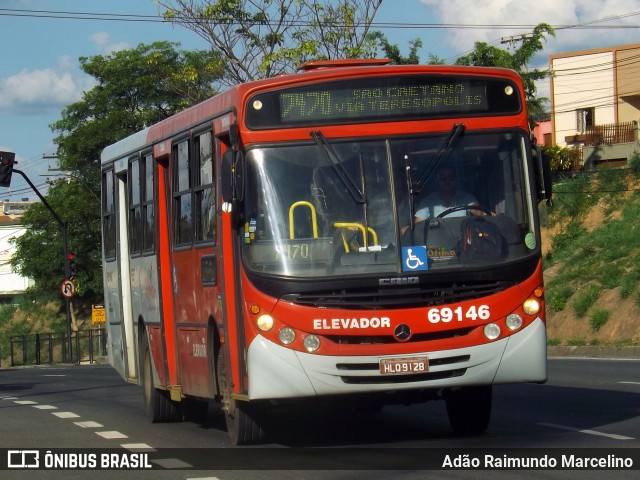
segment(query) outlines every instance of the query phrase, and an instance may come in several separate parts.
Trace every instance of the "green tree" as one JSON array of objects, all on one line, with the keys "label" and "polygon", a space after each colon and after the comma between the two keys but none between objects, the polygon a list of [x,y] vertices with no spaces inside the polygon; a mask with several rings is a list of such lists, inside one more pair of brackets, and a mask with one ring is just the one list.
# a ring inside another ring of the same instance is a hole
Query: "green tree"
[{"label": "green tree", "polygon": [[405,57],[401,54],[400,49],[397,44],[390,44],[385,35],[380,32],[373,32],[371,37],[376,39],[379,46],[382,50],[385,57],[389,59],[394,64],[399,65],[416,64],[420,64],[420,58],[418,52],[423,45],[422,39],[414,39],[409,42],[410,48],[408,56]]},{"label": "green tree", "polygon": [[[80,59],[81,69],[95,79],[96,86],[83,93],[82,99],[68,106],[62,111],[61,118],[50,126],[56,132],[57,154],[60,167],[68,173],[69,178],[57,181],[49,190],[46,200],[68,226],[68,247],[76,256],[78,294],[79,302],[91,303],[102,298],[100,206],[100,153],[104,147],[206,98],[215,93],[213,85],[221,73],[220,56],[210,51],[185,52],[177,50],[177,43],[159,42],[148,45],[141,45],[134,49]],[[16,253],[12,261],[14,268],[22,274],[35,280],[34,292],[56,292],[63,275],[62,239],[61,228],[42,204],[37,203],[31,206],[22,220],[27,232],[16,240]]]},{"label": "green tree", "polygon": [[467,55],[460,57],[455,63],[459,65],[485,66],[509,68],[518,72],[523,80],[528,111],[531,119],[540,118],[544,113],[544,104],[548,99],[542,97],[537,99],[535,82],[553,75],[551,71],[546,69],[530,69],[528,64],[533,56],[544,48],[543,42],[548,35],[555,36],[555,31],[549,24],[540,23],[533,30],[532,34],[523,36],[521,45],[512,53],[483,42],[476,42],[474,50]]},{"label": "green tree", "polygon": [[[401,65],[416,64],[420,64],[420,57],[418,52],[422,48],[423,44],[422,40],[418,38],[409,41],[409,45],[410,47],[408,56],[403,56],[400,51],[400,47],[396,44],[391,44],[382,32],[377,31],[370,34],[371,38],[375,39],[384,56],[389,59],[390,59],[392,64]],[[433,65],[442,65],[446,64],[446,61],[437,55],[432,53],[428,55],[429,58],[426,64]]]},{"label": "green tree", "polygon": [[62,111],[61,118],[50,126],[58,135],[55,140],[58,146],[57,155],[61,169],[72,172],[74,177],[99,193],[99,156],[102,149],[108,145],[205,99],[216,93],[213,84],[222,74],[221,57],[212,51],[179,51],[175,42],[157,42],[152,44],[143,44],[133,49],[116,52],[106,56],[80,57],[81,70],[95,78],[97,85],[83,94],[82,99],[68,106]]},{"label": "green tree", "polygon": [[194,32],[202,38],[223,55],[225,71],[223,83],[231,85],[285,73],[291,73],[296,66],[307,61],[347,58],[372,58],[376,52],[376,40],[369,35],[370,26],[382,0],[263,0],[259,2],[252,0],[155,0],[164,10],[165,18]]},{"label": "green tree", "polygon": [[[58,180],[47,192],[47,202],[63,221],[67,223],[68,245],[69,251],[76,254],[76,269],[75,282],[78,287],[77,294],[89,302],[101,301],[102,295],[102,277],[99,273],[101,264],[99,206],[95,192],[75,180]],[[52,217],[50,212],[41,202],[32,204],[21,220],[27,228],[25,233],[14,240],[17,250],[12,262],[15,269],[22,275],[34,279],[35,283],[34,290],[41,292],[56,292],[63,277],[64,269],[62,251],[63,251],[62,228]]]}]

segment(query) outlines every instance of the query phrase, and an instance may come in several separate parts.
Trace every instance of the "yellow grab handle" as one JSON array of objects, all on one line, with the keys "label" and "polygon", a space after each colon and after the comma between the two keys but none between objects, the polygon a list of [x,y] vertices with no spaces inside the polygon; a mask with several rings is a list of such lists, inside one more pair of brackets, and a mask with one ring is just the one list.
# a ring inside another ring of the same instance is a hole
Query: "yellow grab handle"
[{"label": "yellow grab handle", "polygon": [[295,239],[294,228],[294,211],[297,207],[301,206],[305,206],[309,208],[311,212],[312,224],[313,238],[318,238],[317,218],[316,213],[315,207],[311,203],[307,201],[299,201],[292,204],[289,211],[289,225],[290,239]]},{"label": "yellow grab handle", "polygon": [[[357,228],[362,233],[364,241],[364,248],[367,249],[368,247],[368,238],[367,231],[371,234],[373,241],[373,246],[378,246],[378,239],[377,234],[373,228],[369,227],[365,230],[365,226],[359,223],[345,222],[336,222],[333,227],[340,228]],[[349,249],[343,235],[343,241],[345,252],[349,253]]]}]

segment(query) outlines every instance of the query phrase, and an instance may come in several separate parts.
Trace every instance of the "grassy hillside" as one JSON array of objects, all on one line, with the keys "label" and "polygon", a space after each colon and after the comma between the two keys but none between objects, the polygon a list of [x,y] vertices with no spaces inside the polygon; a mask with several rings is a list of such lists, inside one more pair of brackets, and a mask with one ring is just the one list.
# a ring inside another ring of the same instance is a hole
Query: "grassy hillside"
[{"label": "grassy hillside", "polygon": [[545,278],[549,344],[569,345],[622,344],[640,344],[640,180],[632,169],[615,169],[575,175],[555,184],[554,201],[555,205],[544,212],[543,248],[545,252]]}]

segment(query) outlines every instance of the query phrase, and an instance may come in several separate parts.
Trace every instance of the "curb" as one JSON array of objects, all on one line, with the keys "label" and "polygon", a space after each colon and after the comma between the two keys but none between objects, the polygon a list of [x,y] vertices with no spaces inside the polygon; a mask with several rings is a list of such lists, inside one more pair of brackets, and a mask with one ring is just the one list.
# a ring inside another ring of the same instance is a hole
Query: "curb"
[{"label": "curb", "polygon": [[590,346],[547,346],[547,356],[550,358],[556,357],[561,358],[571,357],[582,358],[601,358],[624,359],[640,359],[640,346],[623,346],[601,345],[594,345]]}]

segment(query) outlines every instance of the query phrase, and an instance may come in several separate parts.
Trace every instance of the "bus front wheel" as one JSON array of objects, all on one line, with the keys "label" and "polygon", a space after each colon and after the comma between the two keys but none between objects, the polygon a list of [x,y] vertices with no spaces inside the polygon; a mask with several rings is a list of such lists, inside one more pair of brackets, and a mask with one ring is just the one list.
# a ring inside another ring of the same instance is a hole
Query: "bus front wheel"
[{"label": "bus front wheel", "polygon": [[456,433],[464,435],[478,435],[484,433],[488,427],[490,421],[492,406],[492,386],[485,386],[467,387],[452,389],[445,393],[445,398],[447,413],[451,426]]},{"label": "bus front wheel", "polygon": [[231,391],[232,391],[227,369],[223,348],[218,349],[216,365],[220,398],[225,418],[229,439],[233,445],[249,445],[263,442],[266,436],[264,430],[258,421],[260,417],[258,409],[250,407],[249,402],[242,402],[232,398]]}]

